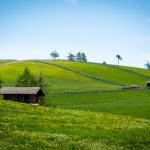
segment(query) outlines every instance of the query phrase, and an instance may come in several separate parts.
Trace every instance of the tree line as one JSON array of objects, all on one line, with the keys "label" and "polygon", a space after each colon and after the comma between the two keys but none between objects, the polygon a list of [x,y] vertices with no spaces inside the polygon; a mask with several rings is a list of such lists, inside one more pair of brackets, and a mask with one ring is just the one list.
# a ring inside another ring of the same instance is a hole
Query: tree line
[{"label": "tree line", "polygon": [[[87,62],[87,57],[85,53],[83,52],[79,52],[75,54],[74,54],[70,52],[67,57],[67,60],[71,61],[86,62]],[[59,53],[55,50],[51,52],[50,55],[54,60],[59,57]],[[121,56],[118,54],[116,55],[117,61],[118,66],[120,64],[118,63],[122,60],[123,60]],[[105,60],[103,63],[104,64],[106,64]]]},{"label": "tree line", "polygon": [[[67,57],[67,60],[72,61],[85,62],[87,62],[87,57],[85,53],[83,52],[79,52],[76,54],[74,54],[70,52]],[[55,59],[59,57],[59,53],[55,50],[51,52],[50,55],[53,59]]]}]

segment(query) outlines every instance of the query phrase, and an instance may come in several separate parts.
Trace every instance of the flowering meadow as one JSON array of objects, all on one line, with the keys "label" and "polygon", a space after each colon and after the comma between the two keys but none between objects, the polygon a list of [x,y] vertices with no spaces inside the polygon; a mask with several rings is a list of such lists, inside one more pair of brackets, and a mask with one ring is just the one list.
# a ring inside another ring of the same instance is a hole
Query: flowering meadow
[{"label": "flowering meadow", "polygon": [[146,119],[136,119],[132,117],[127,117],[119,115],[112,115],[108,113],[98,113],[94,112],[73,110],[56,108],[50,108],[39,106],[8,101],[0,100],[0,112],[1,116],[0,121],[0,149],[3,150],[21,150],[19,149],[26,150],[43,149],[70,150],[79,149],[83,150],[120,149],[150,149],[150,120]]}]

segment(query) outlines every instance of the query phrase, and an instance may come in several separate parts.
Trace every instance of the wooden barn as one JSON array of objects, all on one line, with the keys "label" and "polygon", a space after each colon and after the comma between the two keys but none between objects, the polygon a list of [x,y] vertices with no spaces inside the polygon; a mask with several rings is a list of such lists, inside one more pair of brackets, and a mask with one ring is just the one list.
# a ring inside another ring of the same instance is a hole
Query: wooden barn
[{"label": "wooden barn", "polygon": [[39,97],[44,96],[44,94],[40,87],[3,87],[5,88],[1,88],[0,91],[0,95],[3,95],[3,99],[5,100],[9,100],[21,102],[28,103],[38,103]]},{"label": "wooden barn", "polygon": [[148,81],[147,82],[147,88],[150,88],[150,80]]}]

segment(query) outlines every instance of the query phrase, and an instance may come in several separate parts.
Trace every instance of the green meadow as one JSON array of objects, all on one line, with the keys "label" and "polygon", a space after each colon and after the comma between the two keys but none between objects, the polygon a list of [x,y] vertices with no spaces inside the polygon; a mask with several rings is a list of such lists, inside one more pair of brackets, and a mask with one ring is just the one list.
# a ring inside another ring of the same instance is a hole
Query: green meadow
[{"label": "green meadow", "polygon": [[4,86],[14,86],[16,82],[18,75],[22,74],[23,71],[26,66],[28,67],[35,76],[38,76],[41,71],[45,79],[46,83],[48,83],[48,87],[47,87],[49,92],[56,91],[66,91],[70,90],[74,91],[79,90],[86,90],[105,89],[117,89],[121,87],[104,82],[89,78],[74,72],[66,70],[66,69],[48,64],[46,64],[39,62],[20,62],[16,63],[8,65],[0,66],[0,73],[4,81]]},{"label": "green meadow", "polygon": [[13,149],[17,150],[24,149],[22,150],[45,149],[53,149],[60,150],[64,149],[68,150],[73,149],[89,150],[114,149],[150,149],[150,121],[147,119],[142,119],[130,117],[119,115],[114,115],[107,113],[101,113],[86,111],[82,111],[56,108],[56,109],[39,106],[33,106],[28,104],[24,104],[12,102],[7,102],[0,99],[0,108],[1,112],[0,125],[0,149],[5,149],[9,150]]},{"label": "green meadow", "polygon": [[[37,78],[41,71],[47,84],[45,101],[46,101],[45,106],[26,104],[9,101],[5,101],[0,98],[0,112],[1,116],[0,121],[0,150],[58,150],[132,150],[150,150],[150,102],[150,90],[146,89],[146,82],[149,78],[149,70],[139,68],[120,66],[86,63],[63,61],[49,61],[44,60],[40,61],[26,61],[11,63],[0,62],[0,74],[4,82],[3,86],[15,86],[18,75],[21,75],[26,65]],[[111,83],[108,81],[112,81],[115,83],[120,83],[128,86],[133,85],[138,85],[142,88],[138,90],[122,90],[122,86]],[[91,75],[105,80],[103,81],[96,78],[95,79],[90,77]]]},{"label": "green meadow", "polygon": [[129,116],[137,118],[150,119],[150,100],[149,96],[150,94],[150,90],[137,90],[133,91],[120,91],[110,92],[90,93],[70,94],[52,94],[47,96],[47,101],[61,108],[72,109],[89,111],[96,112],[100,112],[112,114],[117,115]]},{"label": "green meadow", "polygon": [[[146,81],[149,79],[150,75],[150,71],[149,70],[141,69],[139,68],[135,70],[135,68],[130,67],[130,70],[139,72],[140,73],[149,76],[149,77],[141,76],[135,73],[126,71],[127,70],[122,70],[118,67],[114,67],[113,65],[106,65],[102,64],[86,63],[75,62],[63,61],[51,61],[54,63],[64,65],[82,72],[99,77],[106,79],[106,80],[110,80],[114,82],[123,84],[128,85],[134,85],[145,86]],[[122,67],[125,68],[127,67]]]}]

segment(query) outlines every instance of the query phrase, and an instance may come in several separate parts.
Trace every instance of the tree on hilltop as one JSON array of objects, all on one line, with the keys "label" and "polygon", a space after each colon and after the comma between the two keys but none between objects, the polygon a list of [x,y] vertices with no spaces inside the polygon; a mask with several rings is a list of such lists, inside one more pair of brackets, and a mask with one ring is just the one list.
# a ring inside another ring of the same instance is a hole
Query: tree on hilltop
[{"label": "tree on hilltop", "polygon": [[51,52],[50,55],[53,59],[57,59],[55,58],[59,57],[59,55],[56,50],[55,50]]},{"label": "tree on hilltop", "polygon": [[69,53],[67,57],[69,61],[75,61],[76,57],[74,54],[70,53]]},{"label": "tree on hilltop", "polygon": [[147,63],[145,65],[148,70],[150,70],[150,64],[148,60]]},{"label": "tree on hilltop", "polygon": [[119,61],[122,60],[123,60],[121,56],[119,55],[120,54],[116,55],[117,60],[118,60],[117,64],[119,65]]},{"label": "tree on hilltop", "polygon": [[79,52],[76,54],[76,60],[80,62],[87,62],[87,59],[85,53],[81,52],[83,53]]}]

